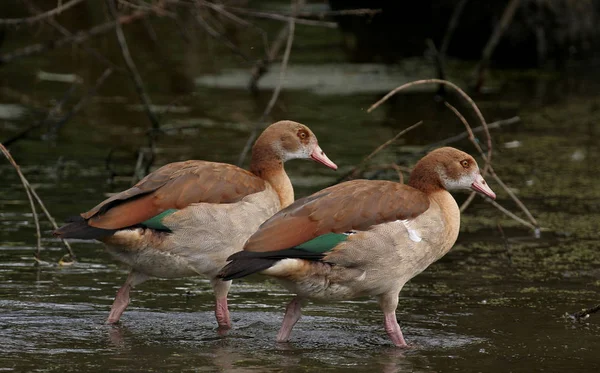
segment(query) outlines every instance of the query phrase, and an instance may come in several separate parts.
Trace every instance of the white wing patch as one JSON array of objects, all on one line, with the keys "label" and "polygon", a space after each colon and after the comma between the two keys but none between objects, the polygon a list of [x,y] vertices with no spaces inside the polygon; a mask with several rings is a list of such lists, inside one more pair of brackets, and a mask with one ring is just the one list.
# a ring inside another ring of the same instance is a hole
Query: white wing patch
[{"label": "white wing patch", "polygon": [[415,242],[417,242],[417,243],[422,241],[422,238],[421,238],[416,230],[411,228],[410,225],[411,221],[407,219],[403,220],[399,220],[406,228],[410,239]]}]

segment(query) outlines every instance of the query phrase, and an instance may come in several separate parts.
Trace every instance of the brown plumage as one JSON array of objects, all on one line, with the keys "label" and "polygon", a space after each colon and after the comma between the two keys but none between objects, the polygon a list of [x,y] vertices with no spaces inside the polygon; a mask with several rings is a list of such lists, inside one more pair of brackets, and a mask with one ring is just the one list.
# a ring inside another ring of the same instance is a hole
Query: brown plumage
[{"label": "brown plumage", "polygon": [[198,275],[210,277],[217,300],[215,311],[220,330],[230,328],[227,298],[230,282],[224,282],[215,277],[228,256],[242,249],[243,244],[261,223],[277,211],[293,202],[294,198],[293,188],[283,166],[284,161],[297,158],[312,159],[334,169],[338,168],[325,154],[319,146],[316,137],[308,127],[293,121],[279,121],[265,129],[253,146],[250,172],[230,164],[194,160],[168,164],[149,174],[134,186],[107,199],[85,213],[80,214],[80,218],[56,230],[53,235],[63,238],[98,239],[105,243],[108,251],[118,260],[130,266],[132,271],[125,284],[118,292],[107,322],[116,323],[129,303],[129,290],[151,277],[171,278]]},{"label": "brown plumage", "polygon": [[308,298],[331,300],[370,296],[376,297],[383,312],[385,330],[395,345],[402,347],[407,346],[395,316],[399,293],[405,283],[448,252],[457,238],[460,224],[460,214],[457,204],[447,190],[472,189],[493,199],[495,195],[485,182],[474,159],[466,153],[450,147],[445,147],[433,151],[421,159],[413,168],[408,186],[388,181],[355,180],[333,186],[296,201],[270,218],[248,239],[243,250],[229,257],[230,263],[221,270],[219,277],[226,279],[238,278],[257,272],[274,277],[297,296],[288,306],[277,340],[287,341],[294,325],[300,317],[300,300]]},{"label": "brown plumage", "polygon": [[92,226],[105,229],[118,229],[128,227],[140,223],[169,209],[182,209],[193,203],[231,203],[236,202],[248,195],[262,191],[266,188],[265,181],[250,172],[229,164],[191,160],[168,164],[148,175],[131,188],[117,194],[102,202],[89,211],[80,215]]},{"label": "brown plumage", "polygon": [[409,186],[388,181],[377,181],[353,180],[324,189],[310,196],[298,200],[261,225],[260,229],[251,237],[244,247],[245,251],[274,251],[292,247],[327,233],[341,233],[352,230],[365,230],[374,225],[394,220],[414,218],[428,209],[429,201],[426,194]]}]

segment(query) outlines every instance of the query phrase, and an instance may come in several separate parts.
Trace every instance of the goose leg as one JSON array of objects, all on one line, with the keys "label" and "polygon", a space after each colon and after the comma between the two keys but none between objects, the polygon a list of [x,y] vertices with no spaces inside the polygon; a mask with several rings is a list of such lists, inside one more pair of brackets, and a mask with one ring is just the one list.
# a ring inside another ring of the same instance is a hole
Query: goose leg
[{"label": "goose leg", "polygon": [[283,321],[282,325],[277,335],[277,342],[286,342],[289,340],[291,332],[293,327],[301,317],[301,300],[299,297],[295,297],[287,306],[285,315]]},{"label": "goose leg", "polygon": [[130,302],[130,298],[129,294],[131,289],[136,286],[144,282],[148,279],[147,275],[132,270],[129,275],[125,283],[118,291],[114,301],[112,305],[110,313],[107,320],[107,323],[114,324],[118,322],[122,314],[125,310]]},{"label": "goose leg", "polygon": [[213,288],[215,295],[216,299],[215,306],[215,315],[218,325],[218,330],[219,334],[225,334],[231,327],[230,315],[228,309],[227,297],[228,293],[231,283],[231,281],[224,281],[215,278],[211,280],[211,284]]},{"label": "goose leg", "polygon": [[386,332],[394,344],[398,347],[402,347],[404,348],[408,346],[404,338],[397,320],[395,312],[398,304],[398,294],[396,293],[394,294],[386,294],[379,297],[379,304],[384,314],[384,325]]}]

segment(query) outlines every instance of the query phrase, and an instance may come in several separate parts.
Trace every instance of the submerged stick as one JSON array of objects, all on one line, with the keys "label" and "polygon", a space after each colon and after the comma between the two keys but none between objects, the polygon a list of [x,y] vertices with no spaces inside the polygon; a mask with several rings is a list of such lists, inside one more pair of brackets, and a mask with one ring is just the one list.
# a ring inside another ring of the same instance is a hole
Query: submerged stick
[{"label": "submerged stick", "polygon": [[574,318],[578,321],[585,319],[587,319],[591,314],[596,313],[600,311],[600,304],[599,304],[595,306],[575,313],[571,315]]},{"label": "submerged stick", "polygon": [[349,178],[355,177],[358,169],[374,156],[394,142],[403,135],[408,132],[414,129],[423,124],[423,121],[420,121],[408,127],[401,131],[392,138],[388,140],[379,146],[368,155],[358,164],[351,170],[339,179],[337,182],[340,182]]},{"label": "submerged stick", "polygon": [[[269,115],[277,100],[281,90],[284,80],[294,38],[295,28],[295,18],[290,16],[288,28],[289,28],[285,52],[284,53],[280,71],[279,80],[275,88],[268,104],[261,116],[254,127],[238,159],[237,165],[241,167],[254,141],[258,135],[258,132],[267,116]],[[297,2],[292,2],[293,9],[297,9]]]}]

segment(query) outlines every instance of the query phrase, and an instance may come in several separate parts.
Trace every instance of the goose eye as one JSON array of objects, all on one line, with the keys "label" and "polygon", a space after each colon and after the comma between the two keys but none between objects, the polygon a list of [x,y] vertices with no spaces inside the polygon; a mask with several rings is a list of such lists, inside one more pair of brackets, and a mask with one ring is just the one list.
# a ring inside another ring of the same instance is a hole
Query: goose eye
[{"label": "goose eye", "polygon": [[467,160],[463,160],[462,162],[461,160],[461,164],[464,168],[468,168],[469,166],[469,162]]},{"label": "goose eye", "polygon": [[300,138],[301,139],[305,139],[307,137],[307,133],[303,131],[300,131],[298,135]]}]

